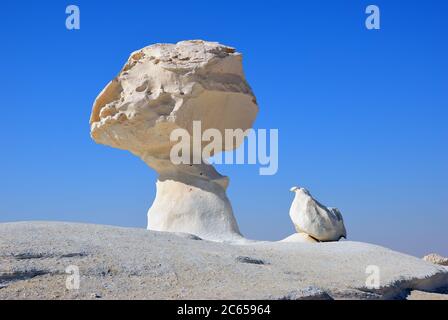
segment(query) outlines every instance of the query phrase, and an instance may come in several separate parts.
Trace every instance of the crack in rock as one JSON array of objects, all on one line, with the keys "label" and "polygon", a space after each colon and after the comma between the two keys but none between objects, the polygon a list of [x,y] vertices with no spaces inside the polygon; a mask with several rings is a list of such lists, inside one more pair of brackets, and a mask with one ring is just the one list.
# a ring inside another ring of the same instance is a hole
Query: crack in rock
[{"label": "crack in rock", "polygon": [[83,257],[88,256],[88,254],[83,252],[79,252],[62,254],[42,253],[34,253],[26,252],[24,253],[16,254],[12,254],[12,257],[17,260],[24,260],[41,259],[60,258],[64,258]]},{"label": "crack in rock", "polygon": [[312,286],[307,287],[302,289],[294,290],[290,292],[284,296],[279,298],[279,300],[333,300],[333,298],[326,292],[319,288]]},{"label": "crack in rock", "polygon": [[251,264],[262,265],[264,265],[269,264],[264,261],[260,259],[253,258],[245,256],[238,256],[236,259],[237,262]]},{"label": "crack in rock", "polygon": [[0,288],[4,288],[6,287],[11,283],[19,281],[27,280],[40,276],[46,275],[51,273],[50,271],[42,270],[31,269],[31,270],[20,271],[6,272],[0,273]]}]

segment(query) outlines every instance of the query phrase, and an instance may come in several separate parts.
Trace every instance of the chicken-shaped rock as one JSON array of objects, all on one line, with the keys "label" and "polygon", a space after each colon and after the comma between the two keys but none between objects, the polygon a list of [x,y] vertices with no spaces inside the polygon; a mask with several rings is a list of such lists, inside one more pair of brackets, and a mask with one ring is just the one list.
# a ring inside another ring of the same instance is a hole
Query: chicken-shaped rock
[{"label": "chicken-shaped rock", "polygon": [[304,233],[318,241],[324,242],[329,241],[339,241],[342,237],[346,239],[346,231],[341,213],[337,208],[329,208],[323,205],[313,198],[309,192],[309,191],[303,188],[294,187],[290,190],[296,194],[290,209],[290,216],[298,233]]}]

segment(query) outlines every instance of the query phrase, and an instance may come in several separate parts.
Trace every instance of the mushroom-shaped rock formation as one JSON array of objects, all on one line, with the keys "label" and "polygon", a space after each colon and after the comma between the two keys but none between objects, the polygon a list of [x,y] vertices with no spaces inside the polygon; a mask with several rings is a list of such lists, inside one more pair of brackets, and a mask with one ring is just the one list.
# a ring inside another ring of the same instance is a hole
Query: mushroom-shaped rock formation
[{"label": "mushroom-shaped rock formation", "polygon": [[[226,193],[228,178],[221,175],[201,157],[200,148],[193,148],[193,138],[195,120],[200,122],[200,136],[206,129],[216,129],[224,136],[224,129],[239,129],[246,130],[252,127],[258,111],[258,107],[253,93],[244,76],[242,65],[242,55],[232,48],[218,43],[197,40],[193,41],[183,41],[176,44],[157,44],[146,47],[133,53],[117,77],[108,84],[95,100],[90,121],[92,138],[98,143],[129,151],[138,156],[149,166],[158,172],[157,193],[153,204],[148,213],[148,229],[159,231],[181,232],[193,234],[205,239],[221,241],[241,239],[241,236]],[[190,162],[181,164],[174,164],[170,158],[170,151],[179,141],[171,141],[170,136],[174,129],[184,129],[192,136]],[[221,146],[215,144],[214,153],[235,149],[242,143],[242,139],[237,139],[230,148],[224,141]],[[200,146],[207,145],[199,136]],[[199,157],[199,161],[192,161]]]},{"label": "mushroom-shaped rock formation", "polygon": [[[308,190],[302,188],[294,187],[290,190],[296,194],[290,209],[290,216],[298,233],[304,233],[319,241],[338,241],[342,237],[346,238],[346,231],[341,213],[335,208],[327,208],[312,197]],[[303,242],[304,235],[298,237],[288,238],[282,241],[287,241],[287,239]]]}]

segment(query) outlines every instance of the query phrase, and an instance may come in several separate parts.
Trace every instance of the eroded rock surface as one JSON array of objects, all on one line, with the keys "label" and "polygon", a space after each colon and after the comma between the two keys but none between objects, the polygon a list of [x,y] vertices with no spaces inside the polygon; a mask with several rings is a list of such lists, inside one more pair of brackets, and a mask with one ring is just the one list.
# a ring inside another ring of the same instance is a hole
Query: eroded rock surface
[{"label": "eroded rock surface", "polygon": [[309,191],[303,188],[294,187],[290,189],[295,195],[290,208],[290,217],[298,233],[283,240],[288,242],[297,241],[308,241],[310,240],[303,236],[306,235],[310,238],[320,241],[337,241],[343,238],[347,238],[347,234],[342,215],[337,208],[326,207],[313,198]]},{"label": "eroded rock surface", "polygon": [[[265,242],[240,245],[212,242],[180,234],[96,225],[48,222],[0,223],[0,299],[323,299],[382,299],[405,298],[410,290],[423,290],[429,292],[448,285],[448,268],[428,263],[418,258],[403,254],[375,245],[350,241],[319,243],[274,243]],[[370,265],[377,265],[381,276],[379,289],[366,289],[366,267]],[[80,289],[70,291],[66,286],[67,276],[66,269],[70,266],[78,266],[80,274]]]},{"label": "eroded rock surface", "polygon": [[[242,239],[226,191],[228,180],[202,159],[201,148],[193,148],[194,135],[202,135],[205,130],[214,129],[224,137],[226,129],[239,129],[244,131],[251,128],[258,111],[256,99],[244,76],[242,65],[242,55],[233,48],[214,42],[195,40],[180,42],[176,44],[155,44],[134,52],[116,78],[107,85],[95,100],[90,120],[92,137],[96,142],[129,151],[138,156],[159,173],[156,198],[148,213],[148,228],[152,230],[191,233],[205,239],[224,241],[234,241]],[[185,129],[191,136],[189,163],[174,164],[170,156],[171,150],[178,141],[173,141],[170,137],[174,129]],[[223,142],[214,145],[211,155],[226,150],[233,150],[242,143],[243,135],[233,139],[233,144]],[[200,122],[200,128],[195,132],[194,122]],[[200,147],[209,143],[198,138]]]},{"label": "eroded rock surface", "polygon": [[448,258],[440,256],[440,255],[434,253],[427,255],[422,259],[428,262],[440,265],[447,266],[448,266]]},{"label": "eroded rock surface", "polygon": [[240,128],[244,130],[251,128],[258,111],[257,103],[250,87],[245,79],[242,66],[242,55],[233,48],[213,42],[194,40],[180,42],[176,44],[155,44],[134,52],[116,78],[107,85],[95,100],[90,120],[92,137],[96,142],[130,151],[141,156],[147,155],[163,158],[167,157],[173,144],[170,140],[170,132],[176,128],[184,128],[192,134],[193,121],[201,121],[201,127],[203,131],[209,128],[215,128],[221,131]]}]

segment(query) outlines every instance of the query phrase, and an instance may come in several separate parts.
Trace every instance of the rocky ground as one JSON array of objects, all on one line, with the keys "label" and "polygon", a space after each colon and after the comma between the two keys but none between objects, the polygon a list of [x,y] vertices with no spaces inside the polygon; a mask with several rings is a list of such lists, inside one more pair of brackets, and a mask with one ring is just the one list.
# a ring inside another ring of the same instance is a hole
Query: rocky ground
[{"label": "rocky ground", "polygon": [[[378,246],[362,243],[346,241],[320,244],[263,242],[244,245],[234,245],[205,241],[190,235],[153,232],[140,229],[69,223],[42,222],[0,223],[0,299],[310,299],[392,299],[396,298],[425,299],[444,299],[448,281],[448,268],[434,264]],[[366,288],[366,268],[371,265],[379,267],[380,289]],[[80,276],[79,289],[67,289],[67,280],[73,279],[65,271],[79,268]]]}]

